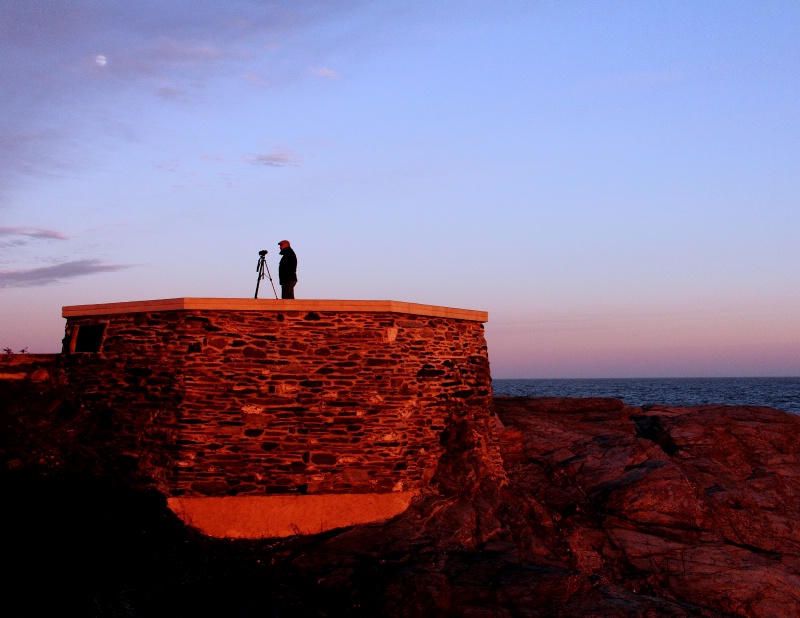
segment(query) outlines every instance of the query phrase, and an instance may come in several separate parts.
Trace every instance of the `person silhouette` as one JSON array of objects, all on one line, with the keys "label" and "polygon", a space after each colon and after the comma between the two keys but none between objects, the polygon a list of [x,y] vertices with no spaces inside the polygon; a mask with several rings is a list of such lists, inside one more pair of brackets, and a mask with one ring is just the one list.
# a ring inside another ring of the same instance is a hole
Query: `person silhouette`
[{"label": "person silhouette", "polygon": [[294,299],[294,288],[297,282],[297,257],[288,240],[281,240],[279,243],[281,259],[279,263],[279,282],[282,288],[281,299]]}]

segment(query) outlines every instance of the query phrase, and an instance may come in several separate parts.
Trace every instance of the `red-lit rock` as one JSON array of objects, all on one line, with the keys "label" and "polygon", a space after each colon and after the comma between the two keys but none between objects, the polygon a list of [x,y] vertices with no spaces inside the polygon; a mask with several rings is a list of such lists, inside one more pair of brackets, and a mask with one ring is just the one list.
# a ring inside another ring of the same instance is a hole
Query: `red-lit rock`
[{"label": "red-lit rock", "polygon": [[798,616],[800,610],[800,447],[795,437],[800,433],[800,418],[771,409],[750,407],[631,408],[609,399],[603,406],[592,400],[553,401],[496,398],[496,407],[506,429],[501,438],[511,491],[532,520],[547,528],[553,522],[548,535],[538,538],[583,578],[592,576],[619,584],[630,592],[686,602],[718,613],[753,616]]},{"label": "red-lit rock", "polygon": [[347,577],[356,582],[373,561],[389,561],[393,573],[378,602],[388,616],[490,615],[557,616],[709,616],[790,617],[800,615],[800,510],[799,447],[795,442],[800,418],[770,409],[742,407],[634,408],[612,399],[495,399],[496,409],[505,427],[499,434],[508,483],[487,482],[482,448],[470,436],[470,427],[455,423],[444,435],[445,450],[432,485],[435,491],[416,502],[406,513],[384,525],[352,528],[324,541],[292,562],[295,567],[320,575],[319,594],[330,595],[343,580],[325,576],[337,563],[351,561]]},{"label": "red-lit rock", "polygon": [[[389,521],[270,541],[221,541],[199,536],[173,516],[158,493],[141,489],[153,480],[129,476],[143,467],[120,456],[113,442],[113,425],[77,406],[57,380],[34,382],[27,377],[36,367],[0,363],[8,375],[24,374],[0,382],[0,442],[4,506],[0,514],[8,582],[0,611],[11,616],[91,612],[104,615],[142,615],[481,616],[638,617],[642,616],[775,617],[800,616],[800,444],[800,418],[774,410],[748,407],[634,408],[612,399],[494,399],[501,425],[494,441],[486,439],[486,427],[469,416],[447,418],[440,438],[441,458],[408,510]],[[345,464],[343,475],[349,484],[363,483],[364,469]],[[300,461],[311,460],[315,453],[337,455],[333,449],[303,452]],[[255,425],[250,431],[260,444],[269,442]],[[505,475],[498,473],[498,441]],[[49,594],[30,594],[29,585]]]}]

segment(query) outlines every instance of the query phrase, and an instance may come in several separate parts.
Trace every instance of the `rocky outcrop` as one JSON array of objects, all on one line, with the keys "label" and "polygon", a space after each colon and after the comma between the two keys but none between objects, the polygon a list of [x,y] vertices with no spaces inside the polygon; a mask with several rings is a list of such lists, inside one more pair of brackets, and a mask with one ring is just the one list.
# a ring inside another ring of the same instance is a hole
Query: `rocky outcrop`
[{"label": "rocky outcrop", "polygon": [[[497,477],[495,453],[468,418],[450,418],[441,438],[442,454],[432,480],[403,514],[385,522],[272,541],[211,540],[182,525],[139,477],[133,484],[107,448],[110,428],[70,401],[70,393],[27,380],[1,384],[3,483],[5,506],[1,514],[4,556],[12,571],[1,607],[9,615],[81,612],[86,615],[178,615],[457,616],[740,616],[777,617],[800,615],[800,481],[798,473],[800,418],[774,410],[753,407],[635,408],[613,399],[494,399],[505,478]],[[31,581],[48,596],[24,593]]]},{"label": "rocky outcrop", "polygon": [[18,354],[7,353],[0,355],[0,383],[28,382],[35,383],[42,383],[50,380],[56,375],[59,356],[54,354],[34,354],[22,353]]},{"label": "rocky outcrop", "polygon": [[[467,427],[453,426],[445,438],[447,448],[434,480],[433,491],[402,516],[379,528],[354,528],[324,542],[292,564],[319,575],[319,592],[334,597],[343,580],[357,581],[362,571],[392,571],[389,581],[375,605],[392,616],[478,615],[503,616],[796,616],[800,612],[798,502],[800,449],[793,440],[800,426],[799,418],[766,408],[709,407],[682,409],[661,407],[633,408],[613,399],[495,399],[504,428],[500,434],[508,481],[504,487],[482,481],[480,450],[472,449]],[[334,568],[345,556],[358,558],[345,570]]]},{"label": "rocky outcrop", "polygon": [[535,537],[583,580],[614,582],[633,594],[683,602],[724,615],[769,616],[798,616],[800,609],[800,451],[796,437],[800,429],[800,418],[771,409],[750,407],[632,408],[613,400],[496,399],[497,408],[506,427],[502,441],[511,490],[519,499],[528,519],[542,527]]}]

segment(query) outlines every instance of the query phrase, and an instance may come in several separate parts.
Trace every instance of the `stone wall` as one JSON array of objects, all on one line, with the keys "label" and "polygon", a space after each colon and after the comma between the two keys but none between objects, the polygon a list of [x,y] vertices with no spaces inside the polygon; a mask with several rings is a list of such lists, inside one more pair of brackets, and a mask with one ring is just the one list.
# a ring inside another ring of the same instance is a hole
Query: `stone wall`
[{"label": "stone wall", "polygon": [[[67,317],[64,364],[70,383],[80,384],[83,405],[114,422],[121,450],[149,469],[170,496],[251,496],[293,493],[375,493],[418,490],[431,478],[442,449],[439,436],[453,418],[468,418],[483,446],[495,451],[490,372],[481,313],[376,301],[349,308],[341,301],[241,301],[232,309],[223,309],[231,303],[206,303],[202,309],[163,309],[157,304],[66,307],[63,314]],[[80,327],[105,323],[98,352],[74,353]]]}]

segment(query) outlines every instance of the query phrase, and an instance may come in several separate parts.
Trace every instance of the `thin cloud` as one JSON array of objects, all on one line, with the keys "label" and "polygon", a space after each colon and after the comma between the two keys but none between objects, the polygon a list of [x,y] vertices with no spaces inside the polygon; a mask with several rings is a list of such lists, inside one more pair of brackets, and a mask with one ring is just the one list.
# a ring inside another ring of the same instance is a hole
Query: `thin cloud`
[{"label": "thin cloud", "polygon": [[168,38],[163,38],[147,49],[146,55],[156,63],[167,63],[171,65],[195,66],[205,64],[231,55],[212,45]]},{"label": "thin cloud", "polygon": [[323,78],[330,79],[337,79],[339,76],[337,72],[332,69],[325,67],[317,67],[311,69],[311,73],[316,76]]},{"label": "thin cloud", "polygon": [[60,231],[41,228],[0,226],[0,249],[5,249],[23,247],[35,241],[62,240],[69,240],[68,236]]},{"label": "thin cloud", "polygon": [[[114,74],[120,77],[131,79],[158,77],[169,75],[186,77],[190,75],[207,74],[219,61],[237,58],[235,53],[225,51],[212,45],[185,40],[163,38],[151,44],[118,52],[114,58],[113,69]],[[108,70],[113,64],[108,60],[108,65],[102,68]]]},{"label": "thin cloud", "polygon": [[258,87],[263,88],[268,86],[270,82],[265,78],[259,75],[251,73],[243,73],[240,77],[245,80]]},{"label": "thin cloud", "polygon": [[296,154],[286,149],[277,149],[272,152],[251,157],[250,160],[253,164],[271,167],[282,167],[299,165],[302,161]]},{"label": "thin cloud", "polygon": [[163,99],[177,101],[187,101],[188,99],[186,91],[180,89],[167,86],[163,86],[158,88],[156,92],[159,97]]},{"label": "thin cloud", "polygon": [[169,161],[152,164],[154,168],[162,171],[171,172],[183,172],[183,167],[180,161],[176,160]]},{"label": "thin cloud", "polygon": [[130,265],[107,264],[97,259],[86,259],[67,262],[58,265],[22,270],[0,270],[0,288],[44,286],[83,276],[106,272],[114,272],[129,268]]},{"label": "thin cloud", "polygon": [[19,236],[37,239],[45,239],[66,240],[70,239],[67,235],[60,231],[41,228],[0,226],[0,237],[9,236],[14,237]]},{"label": "thin cloud", "polygon": [[[235,13],[234,9],[190,6],[186,3],[146,3],[126,8],[82,3],[56,3],[40,0],[28,0],[3,4],[3,17],[0,21],[0,83],[15,85],[0,95],[0,118],[13,118],[13,122],[0,121],[0,210],[9,203],[18,185],[30,177],[56,173],[61,169],[80,166],[76,145],[84,134],[99,135],[97,127],[130,115],[119,112],[123,105],[139,110],[140,99],[134,95],[151,93],[162,100],[183,103],[198,89],[194,85],[226,72],[229,63],[243,63],[240,46],[220,20]],[[258,31],[239,33],[243,35],[256,36]],[[258,3],[252,2],[253,10],[259,11]]]},{"label": "thin cloud", "polygon": [[[39,176],[59,174],[60,170],[81,168],[91,163],[87,141],[103,138],[109,140],[125,136],[109,133],[109,125],[134,126],[152,99],[188,106],[204,96],[204,89],[211,81],[238,75],[260,89],[291,82],[307,68],[306,57],[319,55],[319,48],[336,44],[327,38],[321,41],[316,35],[320,25],[342,22],[370,4],[364,0],[349,0],[337,3],[298,3],[292,0],[244,0],[234,3],[176,1],[127,3],[55,2],[48,0],[15,0],[2,4],[3,17],[0,21],[0,83],[15,85],[0,94],[0,118],[13,118],[13,122],[0,121],[0,212],[9,205],[18,187]],[[297,158],[267,155],[260,163],[269,166],[295,165]],[[331,69],[324,69],[319,75],[331,79]]]},{"label": "thin cloud", "polygon": [[215,155],[209,154],[205,152],[201,152],[199,156],[200,159],[206,161],[210,161],[222,163],[226,163],[228,159],[224,156],[220,155]]}]

